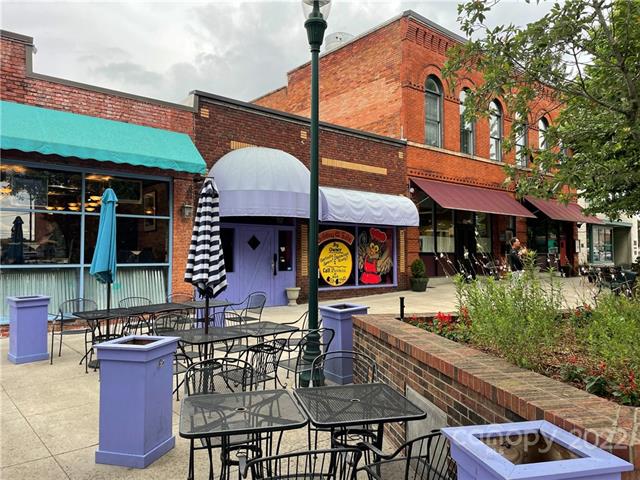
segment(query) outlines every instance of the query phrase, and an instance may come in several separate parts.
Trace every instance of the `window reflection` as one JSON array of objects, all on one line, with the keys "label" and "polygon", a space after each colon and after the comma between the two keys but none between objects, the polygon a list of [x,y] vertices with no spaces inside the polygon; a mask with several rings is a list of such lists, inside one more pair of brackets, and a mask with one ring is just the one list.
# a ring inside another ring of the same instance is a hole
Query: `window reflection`
[{"label": "window reflection", "polygon": [[152,180],[142,180],[134,178],[117,177],[108,175],[88,174],[86,178],[85,211],[92,213],[99,213],[101,196],[106,188],[112,188],[118,199],[117,214],[169,216],[169,187],[168,182]]}]

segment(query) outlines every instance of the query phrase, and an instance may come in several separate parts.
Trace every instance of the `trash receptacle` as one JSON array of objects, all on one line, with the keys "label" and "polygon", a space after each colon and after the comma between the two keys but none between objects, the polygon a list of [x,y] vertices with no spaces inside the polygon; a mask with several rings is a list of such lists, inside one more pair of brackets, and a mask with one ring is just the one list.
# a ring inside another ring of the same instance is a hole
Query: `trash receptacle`
[{"label": "trash receptacle", "polygon": [[449,439],[452,459],[457,463],[458,480],[504,480],[508,479],[531,480],[562,480],[566,479],[595,480],[620,480],[622,472],[633,470],[633,465],[546,421],[525,422],[443,428],[442,432]]},{"label": "trash receptacle", "polygon": [[175,438],[172,433],[173,360],[178,341],[178,337],[136,336],[127,336],[95,345],[100,368],[99,445],[95,455],[96,463],[144,468],[173,448],[175,444]]},{"label": "trash receptacle", "polygon": [[49,358],[47,337],[48,333],[48,308],[50,297],[41,295],[6,297],[10,312],[9,341],[9,347],[8,358],[12,363],[17,364],[46,360]]}]

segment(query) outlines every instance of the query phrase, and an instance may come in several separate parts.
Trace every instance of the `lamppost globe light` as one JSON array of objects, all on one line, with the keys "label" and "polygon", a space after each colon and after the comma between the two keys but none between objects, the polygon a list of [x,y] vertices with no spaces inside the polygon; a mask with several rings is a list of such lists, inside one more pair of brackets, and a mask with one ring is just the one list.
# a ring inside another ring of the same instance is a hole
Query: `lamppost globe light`
[{"label": "lamppost globe light", "polygon": [[331,7],[331,0],[302,0],[302,6],[304,17],[305,19],[309,18],[314,8],[314,4],[318,4],[319,11],[323,19],[327,19],[329,15]]}]

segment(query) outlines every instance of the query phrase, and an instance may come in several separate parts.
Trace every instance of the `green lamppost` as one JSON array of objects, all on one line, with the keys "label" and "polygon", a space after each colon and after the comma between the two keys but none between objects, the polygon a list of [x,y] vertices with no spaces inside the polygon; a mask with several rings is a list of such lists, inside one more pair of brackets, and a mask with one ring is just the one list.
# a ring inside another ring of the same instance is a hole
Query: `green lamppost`
[{"label": "green lamppost", "polygon": [[[319,333],[314,333],[314,329],[318,329],[318,200],[319,178],[319,54],[327,24],[326,19],[330,9],[331,0],[301,0],[306,19],[305,25],[311,52],[311,94],[310,117],[311,141],[310,164],[310,209],[308,247],[309,302],[308,327],[310,331],[303,356],[304,363],[310,365],[317,356],[321,354],[319,346]],[[309,386],[311,370],[307,369],[300,374],[300,385]],[[313,378],[314,383],[322,383],[322,378]]]}]

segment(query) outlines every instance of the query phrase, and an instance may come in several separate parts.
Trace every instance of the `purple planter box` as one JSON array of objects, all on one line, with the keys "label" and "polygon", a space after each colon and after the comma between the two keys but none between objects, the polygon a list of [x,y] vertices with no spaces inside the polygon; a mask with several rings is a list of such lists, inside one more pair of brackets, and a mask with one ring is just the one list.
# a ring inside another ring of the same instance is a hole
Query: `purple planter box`
[{"label": "purple planter box", "polygon": [[39,295],[34,296],[6,297],[10,312],[10,331],[8,359],[15,364],[25,363],[45,360],[49,359],[47,338],[48,332],[48,308],[50,297]]},{"label": "purple planter box", "polygon": [[139,468],[144,468],[173,448],[175,444],[172,428],[173,357],[177,347],[178,337],[138,336],[133,335],[95,345],[100,366],[100,395],[99,444],[94,460],[99,463]]},{"label": "purple planter box", "polygon": [[[369,307],[361,305],[345,303],[319,307],[322,318],[322,327],[332,329],[336,332],[334,338],[327,352],[339,350],[353,350],[353,328],[352,315],[362,315],[367,314]],[[352,359],[331,359],[326,363],[324,373],[326,378],[335,383],[342,385],[352,383],[353,378]]]},{"label": "purple planter box", "polygon": [[633,465],[545,421],[532,421],[515,423],[443,428],[442,432],[450,441],[452,458],[457,462],[458,480],[502,480],[506,479],[529,480],[539,479],[554,480],[572,479],[591,480],[620,480],[622,471],[633,471]]}]

